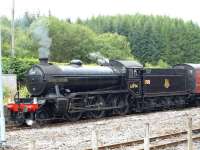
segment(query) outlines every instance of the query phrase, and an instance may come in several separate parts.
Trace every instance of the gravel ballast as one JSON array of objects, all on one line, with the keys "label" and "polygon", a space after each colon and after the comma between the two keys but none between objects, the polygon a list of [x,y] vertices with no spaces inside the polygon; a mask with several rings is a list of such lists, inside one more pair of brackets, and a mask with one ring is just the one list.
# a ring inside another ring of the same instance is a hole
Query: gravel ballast
[{"label": "gravel ballast", "polygon": [[[83,150],[91,147],[92,130],[97,131],[99,145],[105,145],[134,140],[140,139],[144,137],[144,129],[145,123],[150,123],[150,132],[151,136],[155,136],[178,132],[178,131],[182,131],[187,129],[187,119],[188,115],[192,116],[193,122],[193,128],[199,127],[200,121],[200,108],[189,108],[191,109],[165,111],[141,114],[135,114],[127,116],[122,117],[104,118],[106,119],[82,121],[75,123],[68,123],[53,127],[46,126],[42,128],[38,128],[22,130],[11,131],[6,133],[6,145],[16,150],[34,149],[38,149],[44,150],[48,149],[71,150]],[[174,149],[187,149],[184,145],[178,147]],[[195,144],[194,147],[200,147],[199,144]]]}]

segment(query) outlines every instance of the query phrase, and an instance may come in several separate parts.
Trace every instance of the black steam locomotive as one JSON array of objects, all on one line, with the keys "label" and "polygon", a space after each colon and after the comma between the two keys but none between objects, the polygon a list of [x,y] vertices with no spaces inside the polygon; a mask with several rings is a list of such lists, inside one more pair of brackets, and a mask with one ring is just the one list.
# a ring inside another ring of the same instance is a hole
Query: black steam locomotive
[{"label": "black steam locomotive", "polygon": [[198,104],[198,100],[200,93],[200,64],[179,64],[170,69],[145,69],[140,63],[133,61],[122,61],[112,60],[108,63],[102,66],[84,66],[80,60],[73,60],[69,65],[61,66],[48,63],[48,59],[40,59],[40,64],[35,65],[27,72],[27,88],[31,95],[29,98],[21,98],[16,95],[15,102],[7,105],[7,106],[11,113],[11,118],[16,121],[26,123],[30,125],[35,121],[50,120],[60,118],[72,121],[76,121],[83,117],[100,118],[106,115],[123,115],[134,112],[141,112],[153,110],[167,109],[181,107],[185,107],[189,105],[194,105]]}]

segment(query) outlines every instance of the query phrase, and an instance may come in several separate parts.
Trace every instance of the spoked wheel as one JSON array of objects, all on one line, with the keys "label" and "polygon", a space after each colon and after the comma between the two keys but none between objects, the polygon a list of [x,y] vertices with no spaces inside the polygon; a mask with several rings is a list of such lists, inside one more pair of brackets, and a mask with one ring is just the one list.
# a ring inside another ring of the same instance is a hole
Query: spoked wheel
[{"label": "spoked wheel", "polygon": [[45,109],[40,109],[42,110],[38,110],[35,115],[35,117],[37,124],[35,124],[35,127],[39,127],[45,124],[45,120],[46,122],[48,120],[50,116],[47,110]]},{"label": "spoked wheel", "polygon": [[[106,98],[106,105],[109,107],[113,107],[113,99],[114,95],[112,94],[108,94]],[[112,116],[113,114],[113,109],[110,109],[106,111],[106,116]]]},{"label": "spoked wheel", "polygon": [[200,99],[198,98],[192,97],[190,102],[189,105],[194,106],[200,106]]},{"label": "spoked wheel", "polygon": [[124,95],[126,94],[122,95],[118,95],[114,97],[114,106],[117,107],[119,107],[114,110],[115,114],[120,115],[126,115],[129,111],[129,106],[128,99],[129,95]]},{"label": "spoked wheel", "polygon": [[80,119],[82,116],[82,112],[66,112],[65,115],[66,119],[68,119],[70,121],[74,122],[80,120]]},{"label": "spoked wheel", "polygon": [[35,115],[36,120],[39,120],[40,121],[49,119],[49,115],[46,109],[40,109],[42,110],[38,110]]},{"label": "spoked wheel", "polygon": [[70,101],[71,102],[67,105],[66,106],[65,110],[66,109],[64,116],[68,121],[75,122],[81,119],[81,118],[83,114],[83,112],[81,111],[77,111],[79,110],[75,109],[76,106],[80,106],[78,105],[80,104],[82,99],[83,99],[82,97],[78,97],[78,98],[75,102],[74,100]]},{"label": "spoked wheel", "polygon": [[163,105],[164,109],[169,109],[174,106],[174,103],[172,103],[172,97],[164,97],[163,100],[164,98]]},{"label": "spoked wheel", "polygon": [[185,102],[185,97],[183,96],[177,96],[176,99],[177,103],[177,107],[180,108],[184,107],[186,103]]},{"label": "spoked wheel", "polygon": [[146,110],[145,112],[154,111],[158,110],[160,106],[159,105],[157,102],[157,99],[152,97],[150,99],[149,97],[146,101],[145,111]]},{"label": "spoked wheel", "polygon": [[94,99],[91,100],[90,105],[92,105],[94,109],[95,107],[96,109],[97,110],[93,110],[89,112],[91,117],[97,119],[104,117],[105,113],[105,112],[106,111],[101,109],[104,108],[106,105],[104,98],[102,96],[98,95],[99,96],[95,96]]},{"label": "spoked wheel", "polygon": [[196,102],[192,105],[196,106],[200,106],[200,100],[198,99],[194,101]]}]

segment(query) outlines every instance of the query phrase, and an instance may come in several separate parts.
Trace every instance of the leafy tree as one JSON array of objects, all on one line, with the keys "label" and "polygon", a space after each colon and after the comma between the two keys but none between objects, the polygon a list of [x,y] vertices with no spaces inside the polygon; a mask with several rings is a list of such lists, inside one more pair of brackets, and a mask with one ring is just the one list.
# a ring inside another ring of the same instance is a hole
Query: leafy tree
[{"label": "leafy tree", "polygon": [[83,22],[82,24],[86,25],[95,31],[100,34],[109,32],[113,33],[117,33],[123,35],[127,37],[131,47],[132,54],[143,63],[149,62],[150,63],[155,64],[161,59],[171,65],[179,63],[191,62],[196,63],[200,63],[200,27],[196,24],[190,21],[186,22],[180,19],[175,19],[164,16],[149,16],[137,14],[135,15],[128,15],[120,16],[122,15],[114,16],[103,16],[93,17]]},{"label": "leafy tree", "polygon": [[[37,45],[34,42],[28,30],[27,29],[25,30],[23,25],[20,25],[16,23],[15,30],[15,46],[16,56],[25,57],[29,56],[28,57],[32,56],[33,57],[37,56],[35,53],[37,49]],[[9,57],[11,52],[11,34],[10,21],[5,17],[1,17],[2,33],[2,51],[3,49],[2,55],[5,56]]]},{"label": "leafy tree", "polygon": [[32,65],[38,63],[38,60],[37,59],[23,58],[24,59],[20,58],[10,58],[4,57],[2,58],[3,64],[2,62],[3,66],[3,73],[9,73],[13,72],[11,73],[17,74],[17,77],[19,81],[24,81],[25,77],[25,75]]},{"label": "leafy tree", "polygon": [[36,41],[33,40],[31,33],[28,29],[28,31],[20,30],[22,29],[18,27],[17,29],[16,27],[15,42],[15,46],[16,56],[19,57],[24,58],[29,57],[36,58],[38,57],[38,53],[37,48],[38,50],[38,46],[36,42]]},{"label": "leafy tree", "polygon": [[93,51],[94,47],[94,40],[95,33],[90,29],[81,25],[73,24],[60,20],[54,17],[50,17],[52,18],[48,18],[49,28],[49,36],[52,38],[51,53],[50,57],[52,61],[58,61],[67,62],[72,59],[80,59],[88,62],[87,55],[89,52]]},{"label": "leafy tree", "polygon": [[170,68],[170,66],[165,62],[161,59],[160,59],[157,64],[153,65],[149,63],[145,63],[145,67],[148,68]]},{"label": "leafy tree", "polygon": [[15,21],[15,26],[17,27],[21,27],[21,29],[25,29],[29,28],[32,23],[37,19],[37,16],[34,14],[28,13],[30,12],[25,12],[23,16],[23,17],[20,18]]},{"label": "leafy tree", "polygon": [[87,27],[76,23],[69,23],[63,20],[60,20],[54,17],[42,17],[37,20],[31,25],[30,30],[33,30],[37,25],[38,27],[38,22],[42,22],[47,25],[46,26],[48,29],[50,38],[52,39],[52,43],[50,49],[50,59],[53,61],[64,62],[68,62],[72,59],[80,59],[84,61],[85,62],[90,62],[89,54],[92,52],[97,51],[101,52],[104,55],[109,58],[116,58],[120,59],[130,57],[132,57],[130,50],[129,44],[127,41],[126,37],[115,34],[110,33],[106,34],[98,35],[93,31]]},{"label": "leafy tree", "polygon": [[99,51],[104,56],[111,59],[130,59],[134,57],[131,55],[131,51],[130,46],[125,36],[121,36],[117,34],[105,33],[103,34],[98,35],[95,39],[96,46],[96,50],[94,51]]}]

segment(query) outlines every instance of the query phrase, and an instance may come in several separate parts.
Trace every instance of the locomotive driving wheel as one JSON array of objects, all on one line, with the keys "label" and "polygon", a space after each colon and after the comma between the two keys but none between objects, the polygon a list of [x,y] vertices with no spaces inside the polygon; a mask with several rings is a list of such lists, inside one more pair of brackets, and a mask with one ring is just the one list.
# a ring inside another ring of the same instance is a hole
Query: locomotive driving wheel
[{"label": "locomotive driving wheel", "polygon": [[[35,114],[35,119],[37,122],[38,123],[34,125],[36,126],[40,125],[38,126],[43,125],[45,124],[45,120],[46,122],[49,118],[50,117],[48,111],[47,112],[46,108],[45,108],[38,110]],[[29,119],[28,121],[30,121]]]},{"label": "locomotive driving wheel", "polygon": [[80,120],[80,119],[82,116],[82,112],[71,112],[69,111],[65,113],[66,120],[67,119],[70,121],[74,122]]},{"label": "locomotive driving wheel", "polygon": [[120,115],[126,115],[129,111],[129,105],[128,101],[129,95],[122,94],[124,95],[118,95],[114,97],[114,106],[116,107],[118,107],[114,110],[115,114]]},{"label": "locomotive driving wheel", "polygon": [[102,96],[98,95],[99,96],[93,96],[95,97],[91,100],[90,105],[91,105],[96,109],[89,112],[91,117],[97,119],[104,117],[105,113],[105,110],[102,110],[102,107],[103,109],[106,105],[104,98]]},{"label": "locomotive driving wheel", "polygon": [[[83,114],[83,112],[76,109],[73,107],[75,106],[80,102],[78,101],[73,101],[68,105],[66,105],[66,111],[64,115],[64,117],[68,120],[72,122],[76,122],[76,121],[80,120]],[[81,100],[81,99],[82,98],[78,99]]]},{"label": "locomotive driving wheel", "polygon": [[45,120],[49,118],[49,114],[47,110],[45,109],[40,109],[42,110],[38,110],[35,115],[35,118],[38,120]]}]

